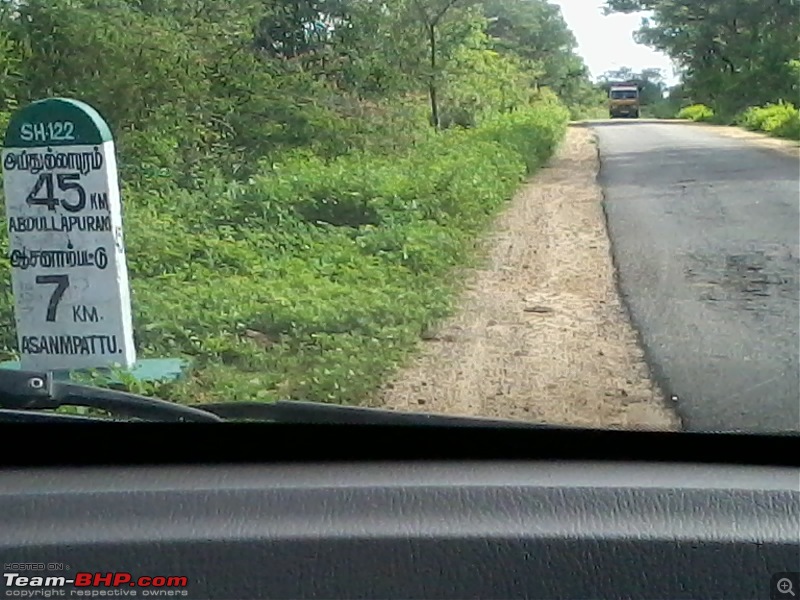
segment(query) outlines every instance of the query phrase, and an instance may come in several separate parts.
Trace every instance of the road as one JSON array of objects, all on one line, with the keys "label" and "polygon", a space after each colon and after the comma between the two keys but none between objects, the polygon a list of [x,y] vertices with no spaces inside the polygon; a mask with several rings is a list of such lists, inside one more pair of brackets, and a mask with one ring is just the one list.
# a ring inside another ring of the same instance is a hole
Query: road
[{"label": "road", "polygon": [[599,179],[604,189],[604,204],[622,298],[639,333],[644,352],[656,380],[667,393],[677,396],[677,409],[686,429],[700,431],[800,431],[800,309],[798,286],[800,243],[799,159],[742,139],[733,139],[708,128],[671,122],[609,121],[590,124],[598,136],[601,165]]}]

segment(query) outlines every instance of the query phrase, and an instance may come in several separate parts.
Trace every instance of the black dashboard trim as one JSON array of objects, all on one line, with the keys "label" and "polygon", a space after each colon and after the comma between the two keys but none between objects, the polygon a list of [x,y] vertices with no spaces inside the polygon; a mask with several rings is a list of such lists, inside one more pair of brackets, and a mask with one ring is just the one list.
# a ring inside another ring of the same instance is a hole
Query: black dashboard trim
[{"label": "black dashboard trim", "polygon": [[566,460],[676,462],[762,466],[800,466],[800,435],[784,434],[705,433],[623,430],[569,429],[503,429],[423,426],[246,424],[178,424],[125,423],[119,424],[3,425],[0,429],[0,464],[10,466],[44,467],[49,466],[208,464],[263,462],[319,462],[409,460]]}]

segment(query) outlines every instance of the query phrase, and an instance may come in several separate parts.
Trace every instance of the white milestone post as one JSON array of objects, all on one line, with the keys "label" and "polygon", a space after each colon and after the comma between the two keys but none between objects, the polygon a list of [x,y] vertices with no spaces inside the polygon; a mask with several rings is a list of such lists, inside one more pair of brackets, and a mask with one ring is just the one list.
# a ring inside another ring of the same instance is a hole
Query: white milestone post
[{"label": "white milestone post", "polygon": [[129,370],[136,364],[127,266],[123,237],[120,193],[114,143],[108,125],[92,107],[74,100],[55,98],[35,102],[19,111],[13,116],[6,132],[2,152],[2,164],[17,335],[21,369],[33,371],[64,371],[118,367]]}]

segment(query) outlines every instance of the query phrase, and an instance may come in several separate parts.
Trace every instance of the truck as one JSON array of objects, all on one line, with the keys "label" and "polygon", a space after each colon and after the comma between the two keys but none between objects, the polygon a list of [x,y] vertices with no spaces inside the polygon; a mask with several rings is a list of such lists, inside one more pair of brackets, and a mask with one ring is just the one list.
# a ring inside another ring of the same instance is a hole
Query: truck
[{"label": "truck", "polygon": [[640,110],[640,94],[638,85],[634,83],[619,83],[610,85],[609,92],[609,119],[620,117],[639,118]]}]

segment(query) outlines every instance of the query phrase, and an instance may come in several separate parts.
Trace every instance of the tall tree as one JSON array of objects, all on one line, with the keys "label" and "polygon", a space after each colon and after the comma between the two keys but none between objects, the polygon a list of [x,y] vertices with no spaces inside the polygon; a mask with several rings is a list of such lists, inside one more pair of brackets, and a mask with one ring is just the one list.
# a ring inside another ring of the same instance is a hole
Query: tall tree
[{"label": "tall tree", "polygon": [[564,20],[559,7],[544,0],[485,0],[482,4],[489,21],[487,32],[494,39],[496,48],[501,51],[513,53],[534,66],[537,71],[536,85],[550,87],[569,105],[578,105],[584,103],[598,103],[597,91],[591,82],[588,69],[583,60],[577,53],[577,41]]},{"label": "tall tree", "polygon": [[439,107],[439,82],[441,70],[439,40],[441,27],[448,16],[457,6],[466,4],[468,0],[410,0],[410,4],[425,32],[429,63],[428,84],[428,89],[431,112],[430,118],[432,126],[437,129],[441,126]]}]

